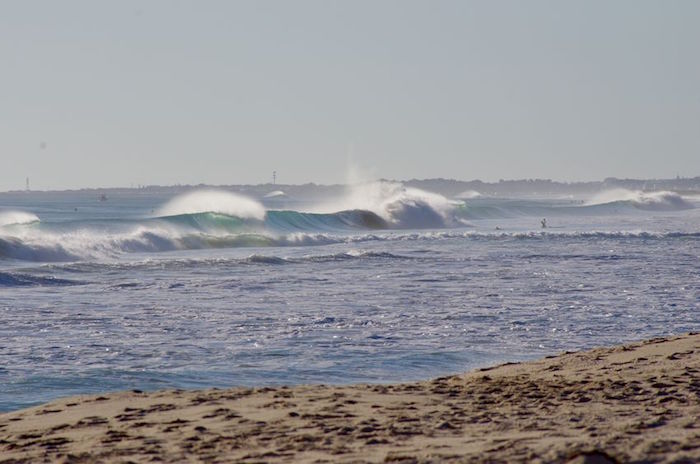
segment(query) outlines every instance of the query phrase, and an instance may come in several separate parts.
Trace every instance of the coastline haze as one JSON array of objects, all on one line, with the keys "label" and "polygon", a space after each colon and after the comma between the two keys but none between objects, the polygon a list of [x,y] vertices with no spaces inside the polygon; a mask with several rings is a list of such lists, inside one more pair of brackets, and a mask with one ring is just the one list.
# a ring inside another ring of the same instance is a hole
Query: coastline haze
[{"label": "coastline haze", "polygon": [[0,54],[6,59],[0,83],[2,133],[0,149],[4,162],[0,190],[22,189],[28,175],[33,190],[152,184],[253,184],[269,182],[275,169],[280,183],[344,183],[349,158],[359,165],[372,167],[376,178],[454,177],[467,179],[534,178],[585,180],[608,177],[658,177],[693,176],[699,174],[700,64],[695,57],[700,34],[695,26],[700,6],[694,2],[535,3],[417,2],[340,3],[170,2],[101,4],[74,1],[5,3],[0,8]]}]

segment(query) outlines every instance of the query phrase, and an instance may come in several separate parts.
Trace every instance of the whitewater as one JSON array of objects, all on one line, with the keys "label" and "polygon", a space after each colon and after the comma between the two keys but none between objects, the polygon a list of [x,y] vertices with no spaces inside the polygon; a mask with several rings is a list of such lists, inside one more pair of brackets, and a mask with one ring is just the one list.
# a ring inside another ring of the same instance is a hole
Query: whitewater
[{"label": "whitewater", "polygon": [[185,189],[176,195],[135,189],[119,191],[104,198],[94,192],[0,192],[0,411],[12,410],[67,395],[117,390],[276,384],[382,382],[422,379],[502,362],[535,358],[556,352],[700,330],[700,198],[671,192],[605,191],[586,197],[501,198],[470,190],[451,198],[388,181],[354,185],[337,197],[293,198],[280,189],[256,196],[224,189]]}]

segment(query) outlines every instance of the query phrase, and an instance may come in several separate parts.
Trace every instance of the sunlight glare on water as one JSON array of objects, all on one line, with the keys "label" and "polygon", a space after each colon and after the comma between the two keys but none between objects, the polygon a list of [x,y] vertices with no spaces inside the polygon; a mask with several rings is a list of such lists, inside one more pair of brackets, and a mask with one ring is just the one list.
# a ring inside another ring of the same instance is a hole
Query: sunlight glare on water
[{"label": "sunlight glare on water", "polygon": [[[23,213],[1,217],[38,218],[2,225],[0,235],[0,410],[11,410],[66,395],[124,389],[149,389],[272,384],[382,382],[423,379],[501,362],[534,358],[564,350],[579,349],[700,329],[700,216],[695,206],[660,196],[660,208],[643,197],[638,204],[586,204],[576,208],[545,200],[503,200],[475,197],[449,211],[419,212],[431,205],[411,197],[404,206],[390,209],[403,217],[389,217],[367,210],[309,214],[291,209],[244,217],[204,211],[165,217],[149,213],[159,206],[153,198],[126,197],[97,208],[78,196],[22,201],[4,198],[3,210]],[[430,228],[398,227],[405,218],[427,218]],[[551,228],[541,230],[539,220],[546,215]],[[435,228],[435,217],[443,218],[443,227]]]}]

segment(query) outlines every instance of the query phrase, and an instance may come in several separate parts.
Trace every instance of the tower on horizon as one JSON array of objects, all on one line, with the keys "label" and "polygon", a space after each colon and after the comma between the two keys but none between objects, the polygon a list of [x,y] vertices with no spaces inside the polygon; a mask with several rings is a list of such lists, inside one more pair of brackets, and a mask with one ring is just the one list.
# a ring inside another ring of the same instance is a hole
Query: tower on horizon
[{"label": "tower on horizon", "polygon": [[26,191],[30,191],[30,186],[29,177],[27,177],[26,180]]},{"label": "tower on horizon", "polygon": [[276,185],[276,171],[273,171],[273,185]]}]

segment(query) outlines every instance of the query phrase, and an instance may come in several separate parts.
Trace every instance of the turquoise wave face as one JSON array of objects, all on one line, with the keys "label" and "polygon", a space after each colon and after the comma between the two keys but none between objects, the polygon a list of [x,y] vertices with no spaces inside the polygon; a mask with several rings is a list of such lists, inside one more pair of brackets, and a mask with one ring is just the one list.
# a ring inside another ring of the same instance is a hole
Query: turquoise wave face
[{"label": "turquoise wave face", "polygon": [[218,213],[206,212],[202,213],[184,214],[157,218],[157,220],[178,227],[186,228],[205,231],[240,232],[253,229],[262,223],[253,219],[245,219],[233,216]]},{"label": "turquoise wave face", "polygon": [[311,232],[325,232],[337,230],[372,230],[389,228],[388,223],[383,219],[373,212],[361,210],[349,210],[328,214],[306,213],[294,211],[268,211],[265,220],[265,227],[271,231],[280,232],[306,231]]},{"label": "turquoise wave face", "polygon": [[[0,260],[47,262],[111,259],[130,253],[143,253],[222,248],[325,245],[345,242],[395,239],[401,241],[405,237],[445,238],[465,233],[448,229],[465,227],[476,230],[475,239],[479,239],[480,233],[498,238],[504,233],[519,237],[541,237],[540,218],[547,218],[549,229],[570,234],[638,234],[689,234],[694,239],[697,232],[682,221],[671,227],[666,217],[650,230],[648,218],[654,211],[673,212],[696,208],[696,204],[691,203],[676,195],[664,194],[587,205],[580,200],[562,199],[550,200],[483,198],[469,200],[462,204],[452,204],[449,210],[435,209],[427,202],[410,200],[392,203],[383,214],[386,219],[369,210],[356,209],[324,214],[285,210],[269,210],[255,217],[243,217],[213,212],[204,212],[147,218],[143,209],[127,214],[116,209],[108,211],[61,210],[45,216],[40,210],[37,216],[25,214],[32,221],[24,221],[0,226]],[[627,221],[622,228],[617,219],[621,214]],[[426,235],[420,235],[426,228],[432,230]]]},{"label": "turquoise wave face", "polygon": [[320,232],[358,230],[369,230],[388,229],[390,224],[373,212],[362,210],[349,210],[326,214],[301,212],[290,210],[271,210],[266,213],[264,220],[244,218],[217,213],[199,213],[162,217],[155,220],[180,228],[189,229],[212,233],[220,232],[227,233],[246,233],[267,231],[272,233],[303,232]]},{"label": "turquoise wave face", "polygon": [[124,253],[134,253],[223,248],[282,246],[297,245],[314,245],[338,242],[338,238],[353,232],[389,228],[388,223],[374,213],[368,211],[352,210],[328,214],[303,213],[295,211],[268,211],[264,219],[245,218],[209,212],[139,219],[132,218],[126,219],[75,220],[58,223],[41,223],[22,225],[3,229],[11,235],[0,236],[0,259],[11,259],[23,261],[52,262],[116,257]]},{"label": "turquoise wave face", "polygon": [[681,211],[695,208],[695,205],[677,196],[668,195],[656,198],[637,200],[617,200],[604,203],[591,204],[578,200],[557,200],[544,205],[542,201],[528,200],[490,199],[492,198],[468,200],[462,205],[456,205],[453,213],[455,217],[470,220],[512,218],[524,217],[577,216],[583,217],[592,216],[615,216],[621,214],[637,215],[655,211],[666,212]]}]

